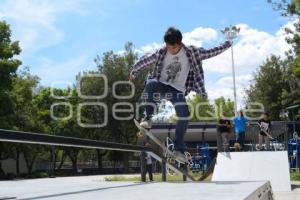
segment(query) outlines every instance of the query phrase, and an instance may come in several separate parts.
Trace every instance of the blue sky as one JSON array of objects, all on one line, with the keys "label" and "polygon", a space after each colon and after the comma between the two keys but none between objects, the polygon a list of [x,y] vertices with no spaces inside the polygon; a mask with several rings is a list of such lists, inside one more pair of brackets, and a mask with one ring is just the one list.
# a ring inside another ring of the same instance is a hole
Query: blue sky
[{"label": "blue sky", "polygon": [[[50,85],[55,81],[65,81],[74,82],[76,74],[80,71],[95,69],[93,59],[97,54],[101,55],[106,51],[121,51],[127,41],[131,41],[140,53],[150,51],[162,44],[162,36],[167,27],[176,25],[185,35],[185,41],[189,44],[197,43],[196,46],[211,47],[225,41],[219,30],[230,24],[241,25],[241,35],[235,46],[237,81],[240,92],[249,85],[251,74],[270,54],[282,55],[288,47],[284,42],[284,37],[281,30],[283,26],[290,26],[291,20],[280,16],[278,12],[274,11],[266,0],[233,0],[229,1],[219,0],[208,1],[198,0],[105,0],[68,0],[64,1],[52,0],[1,0],[0,5],[0,20],[6,20],[11,26],[14,39],[19,40],[23,51],[20,57],[24,66],[29,66],[32,73],[40,76],[42,85]],[[206,84],[210,98],[215,98],[221,95],[231,98],[232,94],[232,86],[230,62],[230,54],[227,52],[218,57],[204,62]]]}]

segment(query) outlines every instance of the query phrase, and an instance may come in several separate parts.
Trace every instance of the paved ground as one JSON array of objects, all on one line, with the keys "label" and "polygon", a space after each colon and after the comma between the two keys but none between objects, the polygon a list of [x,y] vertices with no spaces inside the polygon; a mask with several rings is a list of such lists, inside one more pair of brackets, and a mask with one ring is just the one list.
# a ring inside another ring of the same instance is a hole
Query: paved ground
[{"label": "paved ground", "polygon": [[300,182],[292,182],[292,192],[276,192],[274,193],[275,199],[276,200],[300,200]]},{"label": "paved ground", "polygon": [[[173,200],[195,199],[208,200],[216,200],[220,199],[225,200],[241,200],[248,196],[259,187],[265,183],[263,182],[221,182],[217,183],[213,182],[200,183],[195,182],[179,183],[148,183],[118,182],[105,182],[104,180],[105,176],[87,176],[83,177],[50,178],[40,179],[5,181],[0,181],[0,197],[17,197],[17,199],[58,199],[56,200],[84,199],[127,200],[152,200],[156,199]],[[300,182],[293,182],[294,187],[295,189],[291,192],[285,192],[275,193],[275,200],[300,200]]]},{"label": "paved ground", "polygon": [[107,200],[148,200],[159,199],[170,200],[196,199],[199,197],[204,200],[216,200],[220,199],[225,200],[240,200],[245,198],[259,187],[265,184],[262,182],[226,182],[214,183],[210,182],[206,183],[193,182],[179,183],[144,183],[122,182],[105,182],[103,176],[86,176],[84,177],[76,177],[35,179],[29,180],[5,181],[0,181],[0,197],[16,197],[19,199],[57,199],[61,200],[78,199],[99,199],[99,198]]}]

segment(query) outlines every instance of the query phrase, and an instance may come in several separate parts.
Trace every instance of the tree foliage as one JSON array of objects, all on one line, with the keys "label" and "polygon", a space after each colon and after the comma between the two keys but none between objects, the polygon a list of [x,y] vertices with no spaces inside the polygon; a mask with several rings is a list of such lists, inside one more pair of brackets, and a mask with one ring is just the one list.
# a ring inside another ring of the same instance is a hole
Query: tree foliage
[{"label": "tree foliage", "polygon": [[[266,111],[269,111],[272,119],[280,119],[279,116],[280,111],[288,106],[300,104],[300,54],[300,22],[299,1],[297,0],[290,1],[284,0],[268,0],[272,5],[274,9],[279,11],[284,16],[293,16],[294,18],[293,28],[286,28],[286,41],[293,47],[286,53],[287,57],[283,59],[279,57],[273,56],[269,57],[258,69],[254,74],[254,78],[249,90],[246,91],[247,95],[247,101],[250,102],[256,101],[262,103],[266,109]],[[297,118],[299,118],[299,109],[295,112],[298,113]]]}]

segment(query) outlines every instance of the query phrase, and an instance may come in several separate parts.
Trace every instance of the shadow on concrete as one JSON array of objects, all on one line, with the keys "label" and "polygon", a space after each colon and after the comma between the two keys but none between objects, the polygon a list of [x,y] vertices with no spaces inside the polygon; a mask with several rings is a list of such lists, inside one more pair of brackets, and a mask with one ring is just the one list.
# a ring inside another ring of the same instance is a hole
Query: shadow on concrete
[{"label": "shadow on concrete", "polygon": [[[104,190],[120,188],[131,187],[139,186],[147,184],[150,184],[148,183],[136,183],[138,184],[134,184],[126,185],[116,186],[100,188],[91,189],[78,191],[68,192],[56,194],[52,194],[48,195],[39,196],[24,198],[20,198],[20,200],[30,200],[46,198],[58,197],[68,195],[80,194],[83,193],[92,192]],[[152,184],[154,183],[149,183]]]},{"label": "shadow on concrete", "polygon": [[292,190],[299,189],[300,188],[300,184],[292,184],[291,186]]}]

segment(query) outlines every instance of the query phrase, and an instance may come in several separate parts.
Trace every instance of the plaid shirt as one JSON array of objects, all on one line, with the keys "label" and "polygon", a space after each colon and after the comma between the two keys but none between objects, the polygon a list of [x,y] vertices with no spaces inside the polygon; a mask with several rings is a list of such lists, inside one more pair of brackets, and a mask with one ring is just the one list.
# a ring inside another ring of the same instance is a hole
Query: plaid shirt
[{"label": "plaid shirt", "polygon": [[[198,48],[194,46],[188,46],[182,45],[186,53],[190,67],[189,73],[187,79],[185,86],[186,88],[186,93],[187,95],[190,91],[194,91],[201,96],[206,99],[207,95],[204,84],[204,74],[202,66],[202,60],[210,58],[219,54],[223,52],[231,46],[231,42],[227,41],[219,46],[210,49]],[[144,56],[134,65],[131,74],[136,77],[140,71],[151,64],[155,64],[155,68],[150,78],[155,78],[159,81],[163,67],[163,61],[167,52],[166,46],[152,54]]]}]

